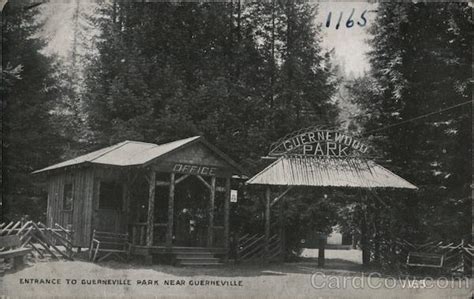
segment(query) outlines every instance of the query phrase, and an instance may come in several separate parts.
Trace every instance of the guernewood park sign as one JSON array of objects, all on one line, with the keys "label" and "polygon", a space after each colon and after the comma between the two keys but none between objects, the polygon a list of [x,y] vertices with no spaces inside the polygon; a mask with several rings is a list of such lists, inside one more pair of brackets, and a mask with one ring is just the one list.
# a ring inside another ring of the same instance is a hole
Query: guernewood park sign
[{"label": "guernewood park sign", "polygon": [[276,159],[270,165],[247,181],[247,184],[254,185],[306,186],[333,187],[376,188],[390,188],[417,189],[417,187],[370,159],[374,154],[367,142],[348,133],[337,130],[320,129],[316,127],[312,127],[289,134],[271,145],[267,158]]},{"label": "guernewood park sign", "polygon": [[308,157],[341,157],[360,156],[368,153],[369,147],[366,143],[345,133],[331,130],[319,130],[311,129],[311,130],[300,132],[302,133],[293,134],[273,144],[268,155],[277,157],[285,155],[298,155]]}]

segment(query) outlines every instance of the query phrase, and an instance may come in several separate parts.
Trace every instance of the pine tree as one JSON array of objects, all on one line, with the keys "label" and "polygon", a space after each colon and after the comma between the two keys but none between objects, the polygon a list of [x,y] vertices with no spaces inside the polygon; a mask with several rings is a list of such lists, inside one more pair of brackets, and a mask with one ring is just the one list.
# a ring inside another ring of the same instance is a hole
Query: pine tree
[{"label": "pine tree", "polygon": [[[234,157],[253,168],[272,140],[286,134],[298,126],[306,126],[313,123],[316,118],[330,121],[335,115],[334,105],[329,102],[333,88],[330,81],[330,71],[324,68],[325,58],[322,54],[317,37],[319,30],[313,25],[314,7],[310,5],[292,3],[295,23],[291,30],[295,50],[288,56],[285,6],[280,3],[172,3],[125,3],[116,1],[110,4],[103,3],[101,15],[95,21],[102,34],[98,47],[99,55],[92,57],[89,69],[87,98],[91,123],[98,139],[98,144],[109,144],[125,138],[160,142],[200,133]],[[294,70],[293,81],[287,80],[288,66],[291,59]]]},{"label": "pine tree", "polygon": [[373,50],[370,54],[372,69],[370,76],[353,82],[350,86],[354,99],[361,105],[366,113],[363,117],[365,135],[371,135],[372,142],[379,151],[380,163],[418,186],[420,190],[414,193],[395,192],[389,196],[384,197],[389,206],[378,210],[375,198],[368,208],[372,212],[379,210],[378,217],[370,220],[387,241],[395,237],[408,239],[414,242],[422,242],[428,239],[457,240],[470,238],[471,220],[469,188],[471,165],[471,146],[469,142],[472,118],[470,104],[418,119],[417,117],[470,101],[470,82],[471,46],[468,41],[472,36],[472,23],[471,8],[465,3],[380,3],[375,24],[371,29]]},{"label": "pine tree", "polygon": [[43,216],[43,210],[37,206],[46,207],[45,195],[39,185],[40,180],[32,176],[31,172],[52,163],[57,160],[61,152],[61,138],[58,133],[58,125],[54,116],[51,112],[59,95],[60,90],[54,77],[54,61],[40,53],[45,44],[35,36],[39,25],[36,21],[37,8],[29,9],[24,9],[22,4],[7,4],[3,13],[2,24],[2,72],[9,72],[8,80],[2,89],[2,153],[3,163],[2,167],[3,189],[5,208],[2,214],[8,219],[18,219],[24,214],[28,214],[39,221]]}]

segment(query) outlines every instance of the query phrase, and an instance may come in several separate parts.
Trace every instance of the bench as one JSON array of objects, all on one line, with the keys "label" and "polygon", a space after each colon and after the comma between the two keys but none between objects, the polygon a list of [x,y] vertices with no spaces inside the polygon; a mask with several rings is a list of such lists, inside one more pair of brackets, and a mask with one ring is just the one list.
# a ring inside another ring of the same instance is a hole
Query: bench
[{"label": "bench", "polygon": [[0,258],[9,260],[13,260],[12,267],[14,269],[19,265],[24,263],[24,258],[27,254],[31,252],[32,248],[21,247],[20,239],[18,235],[8,235],[6,236],[0,236],[0,248],[2,248],[0,252]]},{"label": "bench", "polygon": [[[108,232],[105,232],[94,230],[89,250],[89,259],[93,262],[97,261],[98,262],[103,260],[108,257],[115,256],[124,261],[128,260],[130,255],[131,245],[129,242],[128,234],[124,234]],[[100,258],[99,257],[99,253],[105,253]]]},{"label": "bench", "polygon": [[444,264],[444,256],[445,255],[436,253],[416,252],[409,252],[408,256],[407,257],[407,264],[408,266],[417,267],[438,268],[442,268]]}]

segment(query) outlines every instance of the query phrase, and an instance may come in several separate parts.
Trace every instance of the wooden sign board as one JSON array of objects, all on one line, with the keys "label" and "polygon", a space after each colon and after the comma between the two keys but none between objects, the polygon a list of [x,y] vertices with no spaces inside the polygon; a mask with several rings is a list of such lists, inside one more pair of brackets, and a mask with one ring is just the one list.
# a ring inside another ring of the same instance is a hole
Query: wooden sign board
[{"label": "wooden sign board", "polygon": [[159,172],[171,172],[183,174],[194,175],[207,176],[224,177],[228,177],[232,175],[230,170],[219,166],[213,165],[191,164],[192,163],[175,162],[161,161],[154,164],[154,169]]},{"label": "wooden sign board", "polygon": [[175,163],[172,170],[173,172],[178,173],[195,175],[212,176],[216,176],[216,174],[218,170],[218,168],[213,166],[197,165],[188,164],[182,163]]},{"label": "wooden sign board", "polygon": [[318,157],[340,157],[363,156],[369,151],[369,146],[364,142],[348,134],[333,130],[324,130],[310,129],[306,131],[300,131],[282,139],[272,145],[270,149],[269,156],[296,155]]},{"label": "wooden sign board", "polygon": [[204,176],[229,177],[235,169],[219,155],[203,144],[195,143],[187,147],[183,148],[164,157],[164,158],[152,163],[157,172],[171,172],[183,174]]},{"label": "wooden sign board", "polygon": [[238,191],[236,190],[231,190],[230,197],[230,202],[235,203],[238,201]]}]

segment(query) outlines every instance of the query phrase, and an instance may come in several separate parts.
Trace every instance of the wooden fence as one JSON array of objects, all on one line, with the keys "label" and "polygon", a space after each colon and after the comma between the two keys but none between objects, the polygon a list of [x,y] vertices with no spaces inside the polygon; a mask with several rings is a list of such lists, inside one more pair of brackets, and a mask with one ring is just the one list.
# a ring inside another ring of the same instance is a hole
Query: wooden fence
[{"label": "wooden fence", "polygon": [[439,268],[440,268],[445,272],[452,274],[472,274],[472,262],[474,254],[474,246],[468,243],[463,240],[459,242],[452,242],[448,243],[440,241],[433,241],[422,244],[414,244],[404,240],[397,240],[397,243],[402,252],[401,253],[407,256],[407,264],[409,267],[408,259],[410,255],[414,253],[421,254],[426,254],[427,256],[434,255],[442,255],[442,263]]},{"label": "wooden fence", "polygon": [[265,260],[269,261],[274,260],[280,259],[282,254],[280,237],[276,234],[272,235],[269,239],[268,246],[268,252],[267,249],[265,239],[265,235],[261,234],[247,234],[240,237],[238,241],[236,253],[236,259],[240,262],[260,260],[264,261]]},{"label": "wooden fence", "polygon": [[38,257],[43,258],[50,257],[54,259],[58,259],[63,258],[68,260],[72,260],[73,252],[72,235],[72,231],[68,230],[56,223],[53,227],[46,227],[43,223],[39,222],[36,223],[32,221],[23,222],[17,221],[19,222],[0,223],[0,236],[15,235],[19,236],[22,247],[29,247],[33,249],[33,254]]}]

